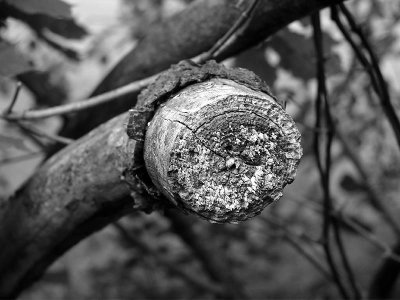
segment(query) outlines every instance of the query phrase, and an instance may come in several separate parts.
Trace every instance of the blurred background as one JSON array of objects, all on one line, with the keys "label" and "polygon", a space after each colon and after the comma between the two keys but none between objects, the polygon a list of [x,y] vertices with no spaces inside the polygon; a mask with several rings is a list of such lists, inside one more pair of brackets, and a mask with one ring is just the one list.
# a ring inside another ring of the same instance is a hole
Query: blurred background
[{"label": "blurred background", "polygon": [[[224,62],[228,66],[244,67],[253,71],[268,83],[276,96],[286,101],[286,109],[295,120],[301,132],[304,152],[295,181],[287,187],[281,200],[250,221],[237,225],[218,225],[176,212],[129,215],[79,243],[50,267],[42,280],[23,293],[21,299],[206,299],[222,298],[255,299],[279,298],[333,299],[340,298],[325,257],[321,240],[323,227],[323,192],[313,146],[314,134],[324,128],[316,128],[316,60],[310,18],[294,22],[258,46]],[[335,129],[332,150],[330,193],[334,207],[332,211],[342,234],[343,244],[352,272],[339,266],[340,277],[349,285],[348,275],[352,273],[359,291],[366,293],[384,259],[391,255],[398,262],[391,249],[396,241],[395,227],[376,205],[383,202],[393,216],[398,219],[400,206],[400,151],[365,69],[357,60],[354,51],[331,18],[330,10],[323,10],[321,16],[329,103]],[[56,106],[72,99],[85,99],[124,54],[133,49],[150,24],[161,21],[182,11],[192,0],[64,0],[71,4],[73,20],[62,24],[51,19],[7,18],[0,28],[0,76],[0,110],[5,109],[13,97],[18,80],[23,83],[15,110]],[[400,2],[393,0],[353,0],[345,3],[362,27],[379,61],[395,110],[400,110]],[[44,157],[42,148],[52,142],[48,138],[33,138],[22,128],[12,123],[0,121],[0,197],[8,197],[31,176]],[[55,134],[63,122],[61,117],[34,121],[35,127]],[[335,247],[332,258],[337,265],[342,265],[340,253]],[[392,293],[392,298],[400,298],[400,284]]]}]

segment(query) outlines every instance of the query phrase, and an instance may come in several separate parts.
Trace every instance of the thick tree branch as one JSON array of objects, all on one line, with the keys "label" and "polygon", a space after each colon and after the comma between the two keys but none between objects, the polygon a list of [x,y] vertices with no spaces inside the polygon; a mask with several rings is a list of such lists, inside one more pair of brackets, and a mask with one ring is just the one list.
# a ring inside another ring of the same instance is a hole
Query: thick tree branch
[{"label": "thick tree branch", "polygon": [[[0,242],[2,249],[0,256],[0,297],[13,296],[34,281],[54,259],[69,247],[100,226],[114,219],[133,207],[144,210],[153,209],[152,205],[162,206],[174,204],[183,209],[215,222],[238,222],[259,214],[266,205],[280,198],[284,186],[293,180],[302,151],[299,143],[300,135],[293,122],[269,91],[267,86],[251,72],[241,69],[228,69],[213,62],[200,66],[182,62],[158,78],[140,97],[141,107],[158,109],[149,121],[147,113],[137,114],[137,124],[125,124],[127,117],[123,114],[100,126],[84,137],[49,159],[28,183],[11,199],[0,204]],[[154,203],[141,195],[143,188],[154,192],[153,182],[159,188]],[[136,137],[147,127],[145,142],[132,140],[132,129]],[[133,195],[136,202],[129,200],[129,195]],[[145,171],[144,162],[149,173]]]},{"label": "thick tree branch", "polygon": [[[167,68],[178,61],[191,58],[201,54],[211,48],[232,26],[249,5],[251,1],[213,0],[200,0],[193,3],[181,13],[151,27],[136,47],[124,57],[96,88],[92,95],[97,95],[159,72]],[[232,45],[219,54],[216,60],[220,61],[258,44],[291,22],[305,16],[322,8],[343,2],[343,0],[263,0],[258,3],[250,23]],[[127,110],[136,103],[136,95],[131,95],[109,104],[102,105],[76,115],[67,122],[60,135],[72,138],[77,138],[115,115]]]},{"label": "thick tree branch", "polygon": [[0,268],[2,276],[0,282],[0,296],[13,296],[43,272],[44,268],[66,249],[95,230],[98,224],[104,225],[123,213],[126,212],[126,208],[133,207],[133,201],[128,199],[129,193],[128,185],[120,178],[129,161],[135,146],[135,141],[128,141],[124,126],[125,116],[122,115],[101,126],[82,139],[66,148],[46,162],[41,168],[17,194],[7,201],[0,202],[0,243],[2,247],[0,254]]},{"label": "thick tree branch", "polygon": [[[130,210],[132,206],[129,189],[122,177],[124,170],[128,167],[140,167],[132,161],[132,155],[138,144],[129,140],[125,133],[125,125],[126,115],[121,115],[94,130],[89,134],[49,159],[17,194],[7,201],[0,202],[0,244],[2,248],[0,254],[0,296],[15,296],[43,273],[46,267],[67,249],[89,234]],[[168,67],[171,63],[198,55],[211,47],[231,26],[242,10],[237,4],[243,1],[219,0],[197,1],[181,14],[151,28],[146,36],[132,52],[128,54],[104,80],[96,90],[95,95],[155,73]],[[258,43],[292,21],[323,7],[341,2],[341,0],[271,0],[261,2],[252,22],[234,46],[220,55],[218,59],[225,58]],[[137,101],[133,96],[126,100],[86,112],[68,123],[68,127],[62,131],[70,137],[78,137],[117,113],[125,110]],[[232,167],[229,158],[224,166]]]}]

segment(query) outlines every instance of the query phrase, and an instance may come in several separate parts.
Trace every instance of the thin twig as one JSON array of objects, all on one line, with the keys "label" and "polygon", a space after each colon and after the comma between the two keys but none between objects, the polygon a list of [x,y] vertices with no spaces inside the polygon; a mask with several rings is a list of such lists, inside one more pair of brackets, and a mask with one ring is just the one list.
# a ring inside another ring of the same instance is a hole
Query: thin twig
[{"label": "thin twig", "polygon": [[10,157],[5,158],[0,160],[0,165],[10,164],[11,163],[17,163],[21,161],[30,159],[40,155],[43,155],[43,152],[39,152],[41,151],[37,152],[33,152],[24,154],[18,156]]},{"label": "thin twig", "polygon": [[179,268],[174,264],[167,260],[161,256],[154,250],[145,243],[138,238],[133,236],[123,225],[118,222],[112,223],[118,231],[129,243],[138,248],[145,253],[151,254],[155,260],[169,270],[179,275],[188,282],[201,289],[206,290],[214,294],[221,293],[221,287],[213,283],[205,281],[200,279],[198,275],[194,275],[190,273],[183,269]]},{"label": "thin twig", "polygon": [[[331,147],[333,132],[330,130],[326,132],[325,155],[325,170],[323,165],[320,150],[320,132],[314,132],[314,150],[316,157],[317,165],[320,176],[324,194],[323,217],[323,227],[322,231],[323,239],[323,246],[327,261],[333,276],[334,281],[343,297],[347,299],[349,298],[348,293],[342,281],[342,278],[337,268],[333,258],[332,250],[330,241],[331,218],[330,214],[332,207],[330,195],[329,178],[329,174]],[[324,113],[325,121],[328,129],[333,129],[330,122],[330,115],[326,106],[327,105],[325,81],[324,62],[322,43],[322,35],[320,25],[319,13],[316,13],[311,17],[314,30],[313,38],[317,55],[317,69],[318,89],[316,99],[316,108],[315,112],[316,122],[315,127],[318,128],[322,127],[322,114]]]},{"label": "thin twig", "polygon": [[[324,120],[328,129],[325,139],[325,171],[320,162],[318,167],[320,171],[322,185],[324,193],[324,224],[323,234],[325,242],[329,243],[329,237],[330,221],[332,224],[333,232],[345,273],[352,289],[355,299],[360,299],[362,296],[355,279],[354,273],[350,265],[344,246],[337,220],[331,217],[331,211],[333,210],[332,201],[330,194],[330,177],[331,155],[331,148],[334,131],[334,125],[329,106],[327,94],[324,61],[321,25],[320,26],[319,12],[312,16],[312,20],[314,31],[314,41],[317,57],[317,69],[318,87],[317,102],[319,102],[319,112],[317,109],[317,115],[324,113]],[[315,147],[318,162],[321,158],[319,150],[319,134],[317,133]],[[325,248],[328,260],[331,260],[333,266],[334,264],[331,256],[329,244],[327,244]]]},{"label": "thin twig", "polygon": [[211,59],[215,57],[224,50],[227,46],[232,44],[235,41],[230,41],[231,38],[233,38],[239,29],[246,28],[250,20],[255,8],[258,4],[258,0],[253,0],[248,7],[244,10],[236,21],[233,25],[224,35],[224,36],[215,43],[211,49],[197,57],[197,59],[201,61],[205,61]]},{"label": "thin twig", "polygon": [[205,270],[212,279],[221,283],[224,287],[222,296],[232,299],[245,299],[247,298],[245,294],[244,289],[240,283],[235,277],[227,261],[223,258],[223,254],[214,247],[210,247],[210,243],[204,243],[204,239],[193,229],[191,224],[181,213],[174,210],[165,210],[165,216],[171,221],[172,229],[186,244],[192,251],[195,256],[200,260]]},{"label": "thin twig", "polygon": [[[372,245],[383,251],[382,257],[391,257],[394,261],[400,262],[400,256],[393,253],[390,246],[386,243],[380,239],[379,239],[377,235],[370,231],[366,229],[357,222],[352,220],[352,219],[341,212],[336,210],[332,212],[332,216],[338,220],[338,222],[347,227],[356,233],[367,241]],[[322,209],[320,204],[310,199],[299,199],[299,195],[293,194],[286,198],[306,206],[318,214],[322,213]],[[287,197],[289,195],[286,193]]]},{"label": "thin twig", "polygon": [[70,144],[75,141],[74,140],[54,134],[48,133],[41,130],[35,127],[28,125],[23,124],[25,123],[20,122],[16,122],[17,125],[26,133],[30,135],[34,134],[33,135],[45,138],[51,141],[57,142],[66,145]]},{"label": "thin twig", "polygon": [[113,100],[119,97],[132,93],[139,91],[145,87],[153,81],[160,73],[131,83],[121,87],[94,97],[88,98],[87,100],[75,101],[74,102],[50,108],[34,110],[30,111],[16,112],[8,114],[4,114],[1,116],[2,118],[10,121],[17,120],[25,120],[40,119],[79,111],[93,107]]},{"label": "thin twig", "polygon": [[26,137],[30,140],[38,147],[43,151],[44,151],[44,153],[48,146],[47,143],[43,142],[38,136],[34,135],[29,132],[28,132],[23,128],[19,126],[19,122],[14,122],[14,123],[21,131],[25,136]]},{"label": "thin twig", "polygon": [[[358,171],[364,182],[365,191],[368,195],[372,205],[380,211],[384,218],[383,218],[391,227],[394,232],[400,237],[400,226],[391,212],[384,202],[380,200],[379,193],[374,188],[357,154],[353,150],[346,138],[339,128],[336,128],[336,135],[341,142],[348,157],[351,160]],[[338,10],[336,7],[331,7],[331,16],[347,41],[348,41],[356,55],[356,56],[370,77],[373,88],[380,98],[383,92],[382,92],[373,67],[368,60],[347,30],[340,18]],[[356,26],[354,21],[350,16],[348,11],[344,6],[344,10],[349,18],[348,21],[352,23],[354,28]],[[342,85],[346,85],[350,80],[345,80]],[[380,73],[378,65],[378,71]]]},{"label": "thin twig", "polygon": [[[319,14],[317,22],[313,22],[314,28],[316,27],[315,42],[317,52],[318,68],[319,72],[318,81],[319,86],[321,86],[320,92],[325,102],[324,105],[325,119],[328,130],[325,151],[326,151],[325,158],[325,171],[326,183],[325,187],[326,191],[326,198],[332,201],[330,194],[330,177],[331,155],[331,147],[335,128],[329,105],[326,86],[324,59],[322,38],[322,34],[319,17]],[[338,227],[337,219],[332,218],[333,232],[339,252],[342,263],[348,280],[353,291],[354,297],[356,299],[362,299],[362,294],[356,281],[354,273],[350,265],[344,246],[339,226]],[[332,203],[329,212],[333,212],[333,208]]]},{"label": "thin twig", "polygon": [[344,247],[344,244],[338,223],[337,218],[333,218],[333,231],[336,242],[344,268],[345,271],[351,287],[353,291],[354,297],[356,300],[364,298],[362,293],[357,283],[354,273],[347,256],[346,251]]},{"label": "thin twig", "polygon": [[356,42],[353,39],[351,35],[346,28],[340,18],[339,13],[337,7],[333,6],[331,9],[331,17],[338,27],[341,32],[352,48],[356,56],[370,77],[372,85],[374,89],[378,96],[382,95],[381,94],[378,81],[368,60],[362,51],[362,48],[358,46]]},{"label": "thin twig", "polygon": [[381,201],[379,196],[380,192],[375,189],[373,184],[370,180],[364,167],[359,157],[353,149],[354,149],[340,128],[336,128],[336,135],[338,139],[341,143],[343,147],[344,152],[350,161],[351,161],[361,177],[363,181],[363,185],[365,189],[365,192],[368,196],[373,207],[374,207],[380,212],[383,217],[383,220],[389,224],[394,232],[400,237],[400,225],[399,225],[396,217],[394,217],[390,209],[386,205],[385,201]]},{"label": "thin twig", "polygon": [[[40,119],[80,111],[112,101],[117,98],[140,91],[152,82],[161,74],[161,72],[154,75],[128,84],[108,92],[86,99],[50,108],[27,111],[10,113],[12,112],[3,113],[0,117],[7,120],[25,120]],[[193,61],[197,63],[202,63],[214,57],[219,50],[226,47],[227,42],[244,23],[248,20],[257,4],[259,0],[254,0],[244,12],[243,12],[235,23],[225,35],[207,52],[194,58]]]},{"label": "thin twig", "polygon": [[13,97],[12,100],[9,105],[2,114],[6,115],[11,113],[14,106],[19,95],[19,93],[21,89],[22,85],[21,81],[18,81],[17,84],[15,92]]},{"label": "thin twig", "polygon": [[[378,269],[371,282],[368,295],[368,299],[386,299],[391,298],[390,295],[395,285],[397,280],[400,273],[400,262],[398,262],[389,257],[383,261],[383,262]],[[393,253],[400,255],[400,240],[398,240],[396,244],[392,249]]]},{"label": "thin twig", "polygon": [[356,222],[355,222],[346,216],[340,213],[334,213],[334,216],[353,230],[368,241],[373,245],[379,249],[383,251],[383,257],[389,257],[395,261],[400,263],[400,256],[395,254],[391,249],[389,245],[382,241],[374,234],[372,232],[365,229]]},{"label": "thin twig", "polygon": [[[349,34],[341,21],[337,7],[332,7],[332,18],[336,23],[346,39],[350,44],[361,63],[367,71],[370,76],[373,87],[379,98],[383,110],[388,120],[395,135],[397,143],[400,148],[400,121],[392,104],[386,81],[384,79],[379,64],[378,59],[373,50],[367,38],[359,25],[355,21],[353,16],[343,3],[337,6],[345,17],[352,31],[356,34],[360,41],[361,47],[355,43],[350,34]],[[369,59],[364,55],[360,49],[364,49],[368,53]]]},{"label": "thin twig", "polygon": [[326,124],[328,130],[326,134],[325,149],[325,170],[322,174],[322,178],[324,193],[324,216],[331,219],[333,232],[336,243],[345,272],[354,294],[354,299],[360,299],[361,295],[355,279],[354,273],[349,263],[338,224],[336,219],[332,218],[331,214],[334,210],[330,193],[330,178],[331,156],[331,147],[333,139],[334,131],[335,130],[328,100],[328,95],[326,87],[326,82],[324,60],[324,51],[322,41],[322,34],[319,16],[319,14],[313,19],[314,35],[314,40],[317,58],[317,66],[318,88],[319,98],[324,101],[323,105],[321,106],[322,110],[318,113],[324,113],[324,117]]},{"label": "thin twig", "polygon": [[[288,242],[290,244],[302,255],[328,280],[332,282],[333,278],[331,274],[330,274],[319,260],[317,260],[315,254],[310,254],[305,248],[298,240],[303,239],[303,235],[299,235],[294,232],[290,230],[278,220],[271,215],[266,216],[261,216],[261,219],[271,225],[281,230],[284,234],[282,235]],[[309,243],[310,247],[313,244]]]}]

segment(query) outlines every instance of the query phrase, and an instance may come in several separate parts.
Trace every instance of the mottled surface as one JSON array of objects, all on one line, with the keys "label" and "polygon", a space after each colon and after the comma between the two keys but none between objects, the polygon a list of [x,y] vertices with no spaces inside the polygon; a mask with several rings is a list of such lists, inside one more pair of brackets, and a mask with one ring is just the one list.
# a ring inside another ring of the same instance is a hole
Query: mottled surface
[{"label": "mottled surface", "polygon": [[262,81],[259,77],[249,70],[238,68],[231,69],[219,64],[214,61],[209,61],[202,65],[195,64],[191,61],[181,61],[163,73],[150,85],[146,89],[142,91],[138,98],[138,102],[137,106],[129,111],[129,117],[127,127],[127,134],[131,139],[142,140],[145,134],[147,124],[153,116],[156,109],[170,97],[189,85],[202,82],[214,78],[218,78],[229,79],[255,90],[261,91],[274,98],[277,103],[279,101],[272,96],[266,83]]},{"label": "mottled surface", "polygon": [[131,158],[137,143],[127,138],[123,124],[126,115],[122,115],[101,126],[83,138],[58,153],[46,162],[16,195],[8,200],[1,209],[0,213],[2,224],[0,228],[0,243],[1,247],[0,256],[0,298],[5,295],[8,297],[28,285],[43,272],[45,267],[53,261],[58,255],[92,231],[111,221],[131,208],[134,202],[129,196],[129,188],[122,175],[127,168],[132,166]]},{"label": "mottled surface", "polygon": [[160,109],[151,123],[146,136],[145,153],[146,166],[154,182],[167,197],[178,201],[185,209],[193,212],[211,221],[220,222],[236,222],[245,220],[260,213],[264,207],[281,197],[283,187],[293,181],[298,163],[302,153],[300,145],[300,135],[292,120],[272,97],[265,93],[253,90],[230,80],[222,79],[213,79],[204,83],[192,85],[181,91],[171,99]]}]

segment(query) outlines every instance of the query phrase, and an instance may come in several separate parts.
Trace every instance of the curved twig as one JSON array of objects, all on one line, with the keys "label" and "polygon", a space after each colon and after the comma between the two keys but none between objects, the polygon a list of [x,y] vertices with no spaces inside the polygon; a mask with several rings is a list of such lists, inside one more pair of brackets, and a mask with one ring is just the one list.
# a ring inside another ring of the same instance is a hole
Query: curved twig
[{"label": "curved twig", "polygon": [[323,236],[323,246],[327,260],[329,266],[334,280],[340,292],[345,299],[349,298],[348,292],[345,287],[342,280],[338,269],[333,258],[333,256],[330,235],[332,223],[332,219],[330,215],[332,208],[329,183],[331,154],[331,146],[333,135],[333,125],[327,100],[327,95],[325,83],[324,63],[322,44],[322,35],[320,25],[319,13],[312,15],[312,20],[314,31],[313,37],[317,56],[317,71],[318,89],[316,99],[316,111],[315,109],[316,122],[315,127],[318,128],[322,127],[324,121],[326,122],[325,126],[327,127],[326,136],[326,143],[324,144],[325,156],[325,167],[324,165],[320,149],[320,143],[321,137],[319,132],[314,132],[314,153],[315,151],[317,165],[321,180],[324,195],[323,218],[323,228],[322,232]]},{"label": "curved twig", "polygon": [[16,120],[25,120],[40,119],[79,111],[99,105],[104,103],[109,102],[121,96],[140,91],[142,89],[152,82],[159,74],[157,74],[141,80],[136,81],[116,89],[88,99],[87,100],[75,101],[71,103],[49,108],[36,110],[19,112],[5,113],[0,117],[9,121]]}]

